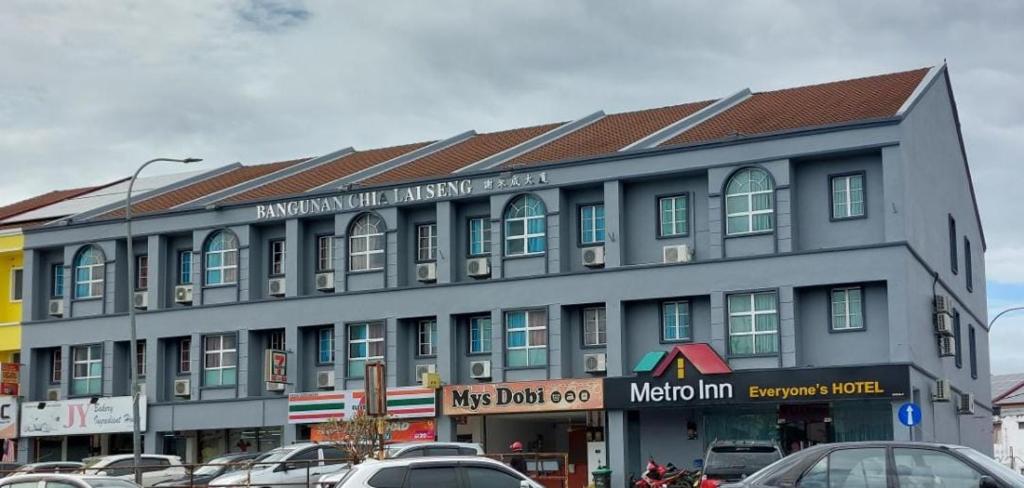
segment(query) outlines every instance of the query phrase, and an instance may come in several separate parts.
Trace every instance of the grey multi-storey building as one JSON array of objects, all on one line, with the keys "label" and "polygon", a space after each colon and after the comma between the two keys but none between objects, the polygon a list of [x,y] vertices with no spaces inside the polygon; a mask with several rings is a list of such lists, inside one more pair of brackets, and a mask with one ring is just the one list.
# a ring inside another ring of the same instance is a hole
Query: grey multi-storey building
[{"label": "grey multi-storey building", "polygon": [[[135,241],[126,246],[122,204],[109,205],[25,232],[21,460],[67,458],[125,449],[125,422],[46,424],[47,405],[116,414],[129,393],[132,364],[144,375],[146,452],[177,452],[196,460],[229,450],[266,448],[317,435],[308,418],[327,393],[359,391],[366,362],[384,361],[393,399],[434,370],[444,385],[426,438],[473,440],[498,453],[518,439],[531,450],[567,453],[572,472],[586,473],[601,456],[623,477],[650,454],[681,464],[699,456],[710,440],[726,438],[770,438],[791,450],[822,441],[886,438],[947,441],[991,451],[983,235],[947,69],[939,67],[769,92],[740,91],[720,99],[612,115],[598,112],[573,121],[365,151],[341,150],[322,157],[255,166],[225,165],[149,193],[136,204]],[[138,308],[140,355],[129,357],[127,308]],[[900,425],[898,409],[906,401],[919,405],[924,419],[912,430]],[[275,350],[287,370],[266,367]],[[139,263],[137,276],[126,276],[129,258]]]}]

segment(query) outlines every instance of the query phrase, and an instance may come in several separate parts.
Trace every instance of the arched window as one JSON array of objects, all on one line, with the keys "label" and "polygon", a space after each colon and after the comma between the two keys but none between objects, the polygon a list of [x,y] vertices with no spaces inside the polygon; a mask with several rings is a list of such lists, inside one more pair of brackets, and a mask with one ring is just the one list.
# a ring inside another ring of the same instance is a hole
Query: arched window
[{"label": "arched window", "polygon": [[236,236],[228,231],[218,231],[209,238],[204,249],[205,279],[204,284],[211,285],[233,284],[237,282],[238,256],[238,241]]},{"label": "arched window", "polygon": [[349,270],[356,271],[380,270],[384,268],[385,233],[386,227],[383,220],[375,214],[368,213],[359,217],[352,223],[349,235],[349,251],[350,261]]},{"label": "arched window", "polygon": [[725,195],[726,221],[726,229],[727,235],[732,235],[768,231],[773,230],[773,215],[774,211],[773,198],[773,183],[770,177],[764,170],[749,168],[740,171],[733,175],[727,183]]},{"label": "arched window", "polygon": [[537,254],[545,253],[546,219],[546,211],[543,202],[531,195],[523,195],[512,201],[507,208],[505,214],[505,255],[510,256]]},{"label": "arched window", "polygon": [[103,252],[95,246],[89,246],[79,252],[74,261],[75,283],[75,298],[85,299],[90,298],[97,298],[103,296],[105,276],[105,258]]}]

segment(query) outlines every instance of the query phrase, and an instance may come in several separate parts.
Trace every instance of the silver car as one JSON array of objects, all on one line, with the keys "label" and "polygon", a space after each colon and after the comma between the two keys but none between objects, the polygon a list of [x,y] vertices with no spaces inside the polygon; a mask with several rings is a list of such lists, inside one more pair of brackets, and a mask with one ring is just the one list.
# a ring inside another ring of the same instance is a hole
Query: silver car
[{"label": "silver car", "polygon": [[63,474],[49,473],[45,474],[35,474],[15,475],[0,480],[0,488],[140,488],[136,483],[126,480],[102,476]]},{"label": "silver car", "polygon": [[386,457],[390,459],[413,457],[464,456],[483,455],[484,451],[480,445],[476,443],[448,442],[408,442],[388,445],[386,449]]},{"label": "silver car", "polygon": [[345,472],[321,478],[320,488],[357,488],[380,487],[409,488],[544,488],[543,486],[499,461],[481,456],[451,456],[447,457],[413,457],[380,461],[368,460],[352,467]]},{"label": "silver car", "polygon": [[249,486],[256,487],[287,486],[296,487],[306,484],[313,485],[323,476],[347,469],[348,465],[344,460],[347,456],[342,450],[332,445],[311,443],[299,443],[280,447],[267,452],[265,457],[254,463],[251,468],[237,471],[216,478],[209,483],[209,487]]}]

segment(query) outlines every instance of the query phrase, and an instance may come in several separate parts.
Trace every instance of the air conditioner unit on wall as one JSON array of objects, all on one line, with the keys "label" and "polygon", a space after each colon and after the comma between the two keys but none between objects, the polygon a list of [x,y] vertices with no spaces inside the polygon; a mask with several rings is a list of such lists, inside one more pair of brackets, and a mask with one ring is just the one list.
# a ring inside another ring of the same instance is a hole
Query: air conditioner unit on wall
[{"label": "air conditioner unit on wall", "polygon": [[48,315],[55,317],[62,317],[64,313],[64,304],[62,298],[58,298],[56,299],[51,299],[48,304]]},{"label": "air conditioner unit on wall", "polygon": [[975,413],[975,398],[973,393],[964,393],[959,396],[958,409],[958,413],[965,415],[971,415]]},{"label": "air conditioner unit on wall", "polygon": [[334,272],[320,272],[315,275],[315,281],[316,289],[320,291],[331,291],[335,289],[334,276]]},{"label": "air conditioner unit on wall", "polygon": [[175,287],[175,302],[181,304],[188,304],[192,303],[193,299],[193,285],[179,285]]},{"label": "air conditioner unit on wall", "polygon": [[933,401],[938,402],[949,402],[952,396],[951,385],[947,379],[938,379],[935,384],[935,391],[933,394]]},{"label": "air conditioner unit on wall", "polygon": [[953,321],[950,315],[942,313],[934,315],[934,320],[935,332],[940,335],[951,336],[953,333]]},{"label": "air conditioner unit on wall", "polygon": [[479,257],[477,258],[471,258],[466,261],[466,272],[469,277],[478,278],[483,278],[491,276],[490,257]]},{"label": "air conditioner unit on wall", "polygon": [[436,263],[432,262],[425,263],[420,263],[416,265],[416,277],[419,282],[432,282],[436,281]]},{"label": "air conditioner unit on wall", "polygon": [[955,356],[956,352],[956,338],[952,336],[941,336],[938,338],[939,342],[939,357],[951,357]]},{"label": "air conditioner unit on wall", "polygon": [[182,379],[175,379],[173,386],[173,392],[175,397],[189,397],[191,394],[191,383],[190,379],[184,378]]},{"label": "air conditioner unit on wall", "polygon": [[265,387],[267,391],[285,391],[285,384],[277,382],[266,382]]},{"label": "air conditioner unit on wall", "polygon": [[46,401],[59,401],[61,397],[61,388],[49,388],[46,392]]},{"label": "air conditioner unit on wall", "polygon": [[935,295],[933,305],[934,303],[934,313],[939,314],[952,314],[952,306],[950,298],[946,296],[942,295]]},{"label": "air conditioner unit on wall", "polygon": [[316,386],[317,388],[322,389],[334,388],[335,384],[335,376],[334,371],[320,371],[317,373]]},{"label": "air conditioner unit on wall", "polygon": [[269,279],[268,284],[268,294],[271,296],[285,296],[285,291],[286,283],[285,278],[281,277],[282,278],[273,278]]},{"label": "air conditioner unit on wall", "polygon": [[432,363],[429,364],[419,364],[415,365],[415,381],[420,384],[424,384],[423,379],[423,375],[427,373],[436,373],[436,365]]},{"label": "air conditioner unit on wall", "polygon": [[491,360],[478,360],[470,362],[470,376],[472,379],[485,380],[491,378]]},{"label": "air conditioner unit on wall", "polygon": [[671,245],[663,247],[663,263],[686,263],[691,261],[693,256],[693,251],[686,243],[681,245]]},{"label": "air conditioner unit on wall", "polygon": [[584,370],[588,373],[601,373],[606,372],[607,368],[606,363],[607,358],[605,353],[590,353],[584,355]]},{"label": "air conditioner unit on wall", "polygon": [[136,291],[133,295],[133,306],[138,309],[146,309],[148,306],[148,291]]},{"label": "air conditioner unit on wall", "polygon": [[582,265],[589,267],[603,267],[605,264],[605,250],[603,246],[596,246],[594,247],[586,247],[582,249]]}]

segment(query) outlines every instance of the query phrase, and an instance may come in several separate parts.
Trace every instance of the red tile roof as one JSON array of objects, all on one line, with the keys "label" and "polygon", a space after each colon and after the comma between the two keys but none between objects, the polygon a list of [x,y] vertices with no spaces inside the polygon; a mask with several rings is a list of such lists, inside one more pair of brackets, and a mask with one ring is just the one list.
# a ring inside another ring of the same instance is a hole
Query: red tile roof
[{"label": "red tile roof", "polygon": [[400,166],[360,182],[362,185],[388,184],[424,178],[446,176],[457,170],[496,154],[543,134],[558,127],[564,123],[549,124],[477,135],[463,142],[423,157],[411,163]]},{"label": "red tile roof", "polygon": [[893,117],[929,70],[925,68],[916,70],[774,91],[756,93],[746,100],[660,145],[665,146],[722,140],[729,137],[765,134],[796,129],[817,127],[855,121]]},{"label": "red tile roof", "polygon": [[[243,166],[226,172],[156,196],[133,203],[133,213],[140,214],[165,210],[195,200],[199,198],[262,176],[290,167],[307,159],[292,160],[248,166]],[[120,208],[98,217],[98,219],[124,218],[124,209]]]},{"label": "red tile roof", "polygon": [[608,115],[595,122],[504,163],[502,168],[575,159],[613,153],[713,103],[713,101],[703,101],[666,107]]},{"label": "red tile roof", "polygon": [[53,191],[0,207],[0,219],[4,219],[43,207],[90,192],[97,189],[114,184],[124,180],[117,180],[117,181],[104,185],[95,186]]},{"label": "red tile roof", "polygon": [[289,177],[260,186],[220,201],[224,203],[233,203],[258,199],[297,194],[305,192],[365,169],[423,147],[433,142],[431,141],[356,152],[342,157],[334,161],[317,166]]}]

